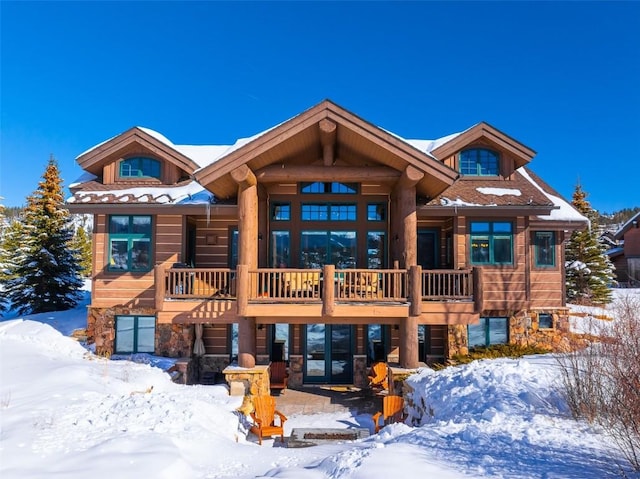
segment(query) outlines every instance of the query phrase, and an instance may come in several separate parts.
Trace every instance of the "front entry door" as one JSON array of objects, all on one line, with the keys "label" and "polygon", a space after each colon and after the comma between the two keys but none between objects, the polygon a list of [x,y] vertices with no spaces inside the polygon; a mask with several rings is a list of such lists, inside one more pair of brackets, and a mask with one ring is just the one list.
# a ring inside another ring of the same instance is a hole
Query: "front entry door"
[{"label": "front entry door", "polygon": [[438,259],[438,231],[434,229],[419,229],[417,237],[417,247],[418,263],[422,268],[424,270],[432,270],[437,268],[439,263]]},{"label": "front entry door", "polygon": [[352,337],[352,327],[348,325],[306,324],[304,379],[305,383],[348,384],[353,382],[352,361],[353,354]]}]

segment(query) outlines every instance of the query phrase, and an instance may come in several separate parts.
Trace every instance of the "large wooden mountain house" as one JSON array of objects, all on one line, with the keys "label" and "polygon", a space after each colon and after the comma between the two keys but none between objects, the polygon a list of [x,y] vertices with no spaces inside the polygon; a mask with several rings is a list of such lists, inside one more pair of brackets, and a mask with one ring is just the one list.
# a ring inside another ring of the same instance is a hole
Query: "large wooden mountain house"
[{"label": "large wooden mountain house", "polygon": [[548,343],[568,323],[564,295],[563,241],[572,230],[585,227],[587,221],[527,167],[536,152],[484,122],[438,140],[407,140],[374,125],[327,100],[272,128],[229,146],[176,145],[157,132],[136,126],[82,153],[76,160],[86,174],[71,188],[70,211],[94,214],[92,297],[88,312],[88,332],[99,354],[146,352],[185,359],[192,379],[232,369],[259,370],[272,361],[288,361],[290,386],[309,384],[365,384],[368,365],[380,359],[407,368],[444,359],[474,346],[501,343]]}]

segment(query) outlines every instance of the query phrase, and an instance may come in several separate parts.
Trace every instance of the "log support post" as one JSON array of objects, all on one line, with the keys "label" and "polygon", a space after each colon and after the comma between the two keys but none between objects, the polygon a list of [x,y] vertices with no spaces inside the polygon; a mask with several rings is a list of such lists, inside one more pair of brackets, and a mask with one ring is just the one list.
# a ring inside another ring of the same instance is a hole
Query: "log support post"
[{"label": "log support post", "polygon": [[166,277],[166,267],[163,263],[155,266],[154,271],[155,293],[155,307],[156,311],[162,311],[165,297],[166,293],[167,284]]},{"label": "log support post", "polygon": [[254,317],[246,317],[248,303],[250,283],[250,276],[249,272],[257,268],[258,254],[258,187],[257,180],[254,174],[245,164],[231,172],[231,177],[238,185],[238,251],[237,284],[238,330],[238,366],[246,368],[254,368],[256,361],[256,321]]},{"label": "log support post", "polygon": [[402,174],[395,186],[393,192],[393,198],[396,204],[394,210],[395,214],[398,216],[393,223],[398,230],[392,232],[393,236],[398,235],[399,245],[396,250],[397,255],[401,250],[401,257],[397,258],[401,261],[401,264],[405,269],[417,264],[417,215],[416,192],[416,184],[424,177],[424,173],[412,166],[408,166]]},{"label": "log support post", "polygon": [[324,266],[323,271],[323,316],[327,316],[330,317],[334,315],[335,305],[335,265],[329,264]]}]

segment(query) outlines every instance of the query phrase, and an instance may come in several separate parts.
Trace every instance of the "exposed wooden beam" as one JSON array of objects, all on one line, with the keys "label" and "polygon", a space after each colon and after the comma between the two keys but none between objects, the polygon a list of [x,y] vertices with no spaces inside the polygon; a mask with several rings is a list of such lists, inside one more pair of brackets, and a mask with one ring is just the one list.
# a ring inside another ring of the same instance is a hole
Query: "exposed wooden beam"
[{"label": "exposed wooden beam", "polygon": [[230,175],[235,182],[242,188],[246,188],[257,185],[257,180],[255,175],[247,165],[244,164],[231,171]]},{"label": "exposed wooden beam", "polygon": [[357,182],[365,180],[386,181],[395,181],[401,176],[401,172],[389,167],[380,166],[363,168],[346,166],[335,166],[331,168],[325,168],[324,166],[302,165],[271,165],[256,171],[256,178],[265,183],[274,182],[295,181],[332,181]]},{"label": "exposed wooden beam", "polygon": [[323,149],[323,160],[324,166],[331,166],[334,164],[335,156],[335,146],[337,127],[336,123],[326,119],[319,121],[320,139]]},{"label": "exposed wooden beam", "polygon": [[413,166],[409,165],[402,173],[395,186],[395,190],[398,191],[404,189],[413,187],[424,178],[424,173]]}]

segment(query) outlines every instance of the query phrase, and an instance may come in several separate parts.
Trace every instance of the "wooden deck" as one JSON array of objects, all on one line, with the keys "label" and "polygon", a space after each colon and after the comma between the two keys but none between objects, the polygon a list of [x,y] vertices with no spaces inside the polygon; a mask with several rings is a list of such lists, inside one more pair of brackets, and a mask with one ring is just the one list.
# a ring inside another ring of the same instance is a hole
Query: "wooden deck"
[{"label": "wooden deck", "polygon": [[401,318],[431,313],[441,317],[449,313],[470,314],[481,310],[482,280],[481,270],[423,270],[418,266],[408,269],[337,269],[331,264],[319,269],[287,269],[265,268],[250,270],[241,266],[234,270],[223,268],[212,269],[196,268],[156,268],[156,308],[161,312],[194,310],[205,311],[219,311],[232,318],[236,316],[279,317],[315,318],[320,317],[353,318],[355,322],[373,317]]}]

